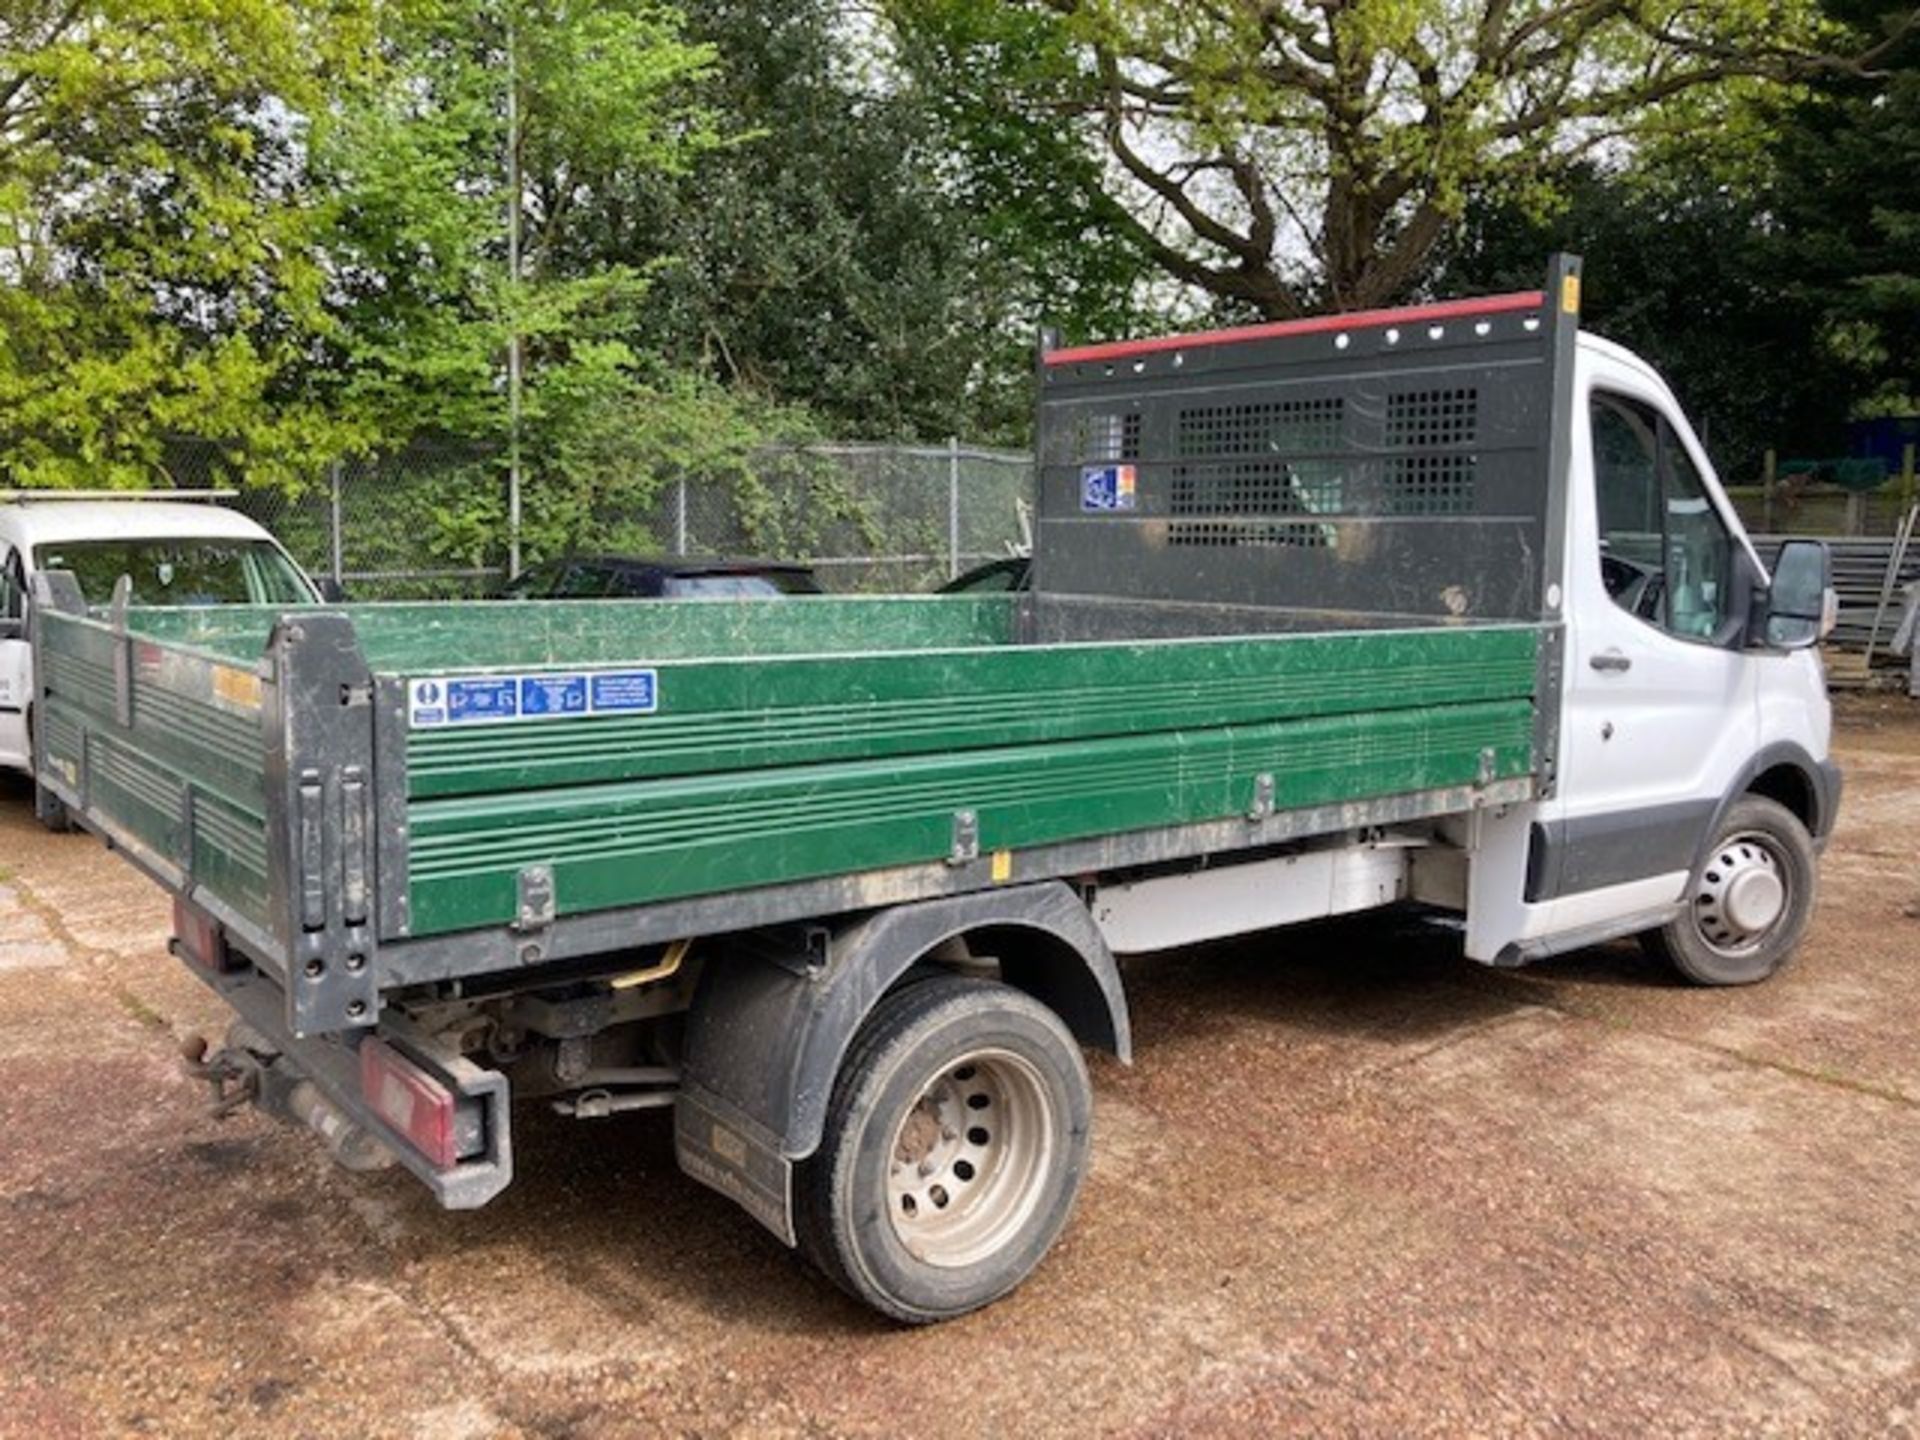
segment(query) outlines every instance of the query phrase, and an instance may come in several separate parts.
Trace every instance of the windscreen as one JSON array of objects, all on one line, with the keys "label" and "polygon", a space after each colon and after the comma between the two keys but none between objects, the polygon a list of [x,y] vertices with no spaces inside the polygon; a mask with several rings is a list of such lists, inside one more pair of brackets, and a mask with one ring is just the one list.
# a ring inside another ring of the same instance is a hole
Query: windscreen
[{"label": "windscreen", "polygon": [[786,592],[766,576],[739,574],[718,574],[712,575],[675,576],[665,579],[663,593],[670,598],[762,598],[779,596]]},{"label": "windscreen", "polygon": [[177,537],[149,539],[127,538],[76,540],[35,546],[35,566],[41,570],[64,570],[73,574],[88,605],[104,605],[111,599],[114,585],[123,573],[132,578],[132,604],[166,606],[305,603],[315,598],[303,576],[273,544],[256,540]]}]

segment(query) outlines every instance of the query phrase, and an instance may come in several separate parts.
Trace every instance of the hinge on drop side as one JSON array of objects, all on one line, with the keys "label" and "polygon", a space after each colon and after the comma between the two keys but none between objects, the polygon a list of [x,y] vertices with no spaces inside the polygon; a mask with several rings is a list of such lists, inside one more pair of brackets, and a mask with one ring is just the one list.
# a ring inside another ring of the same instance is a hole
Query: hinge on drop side
[{"label": "hinge on drop side", "polygon": [[532,865],[518,871],[516,912],[511,928],[528,939],[519,949],[522,962],[532,963],[544,957],[546,950],[546,936],[556,917],[556,898],[553,871],[549,865]]}]

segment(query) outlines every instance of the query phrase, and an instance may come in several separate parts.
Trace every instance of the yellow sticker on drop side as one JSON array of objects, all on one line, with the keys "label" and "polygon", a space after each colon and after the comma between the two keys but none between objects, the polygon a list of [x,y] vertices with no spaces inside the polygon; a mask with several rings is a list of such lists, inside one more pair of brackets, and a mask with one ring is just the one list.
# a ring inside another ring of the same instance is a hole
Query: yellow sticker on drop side
[{"label": "yellow sticker on drop side", "polygon": [[213,691],[216,699],[234,708],[256,712],[260,709],[262,701],[262,685],[259,676],[253,672],[233,667],[220,666],[215,668],[213,674]]}]

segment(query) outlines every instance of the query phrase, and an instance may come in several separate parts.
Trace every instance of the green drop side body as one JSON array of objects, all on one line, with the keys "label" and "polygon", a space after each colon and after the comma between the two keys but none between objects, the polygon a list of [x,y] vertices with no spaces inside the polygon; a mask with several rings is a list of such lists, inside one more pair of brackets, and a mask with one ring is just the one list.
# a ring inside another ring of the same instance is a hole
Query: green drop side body
[{"label": "green drop side body", "polygon": [[[990,884],[1037,878],[1021,852],[1069,841],[1523,778],[1532,774],[1539,626],[1488,624],[1073,644],[1018,644],[1019,596],[344,607],[371,686],[353,720],[370,731],[367,883],[385,900],[379,946],[515,923],[523,870],[548,866],[557,917],[955,860],[956,816],[969,815]],[[273,831],[274,707],[291,704],[285,644],[262,650],[272,626],[300,627],[300,612],[132,610],[119,620],[46,612],[39,623],[45,686],[42,773],[91,823],[175,883],[283,944],[292,902],[274,889],[301,837]],[[398,697],[419,677],[544,676],[635,666],[656,672],[654,711],[410,729]],[[341,822],[324,815],[323,848]]]},{"label": "green drop side body", "polygon": [[389,998],[427,984],[601,960],[672,939],[822,922],[891,905],[1042,880],[1099,881],[1550,796],[1556,786],[1564,533],[1578,262],[1559,259],[1546,290],[1428,314],[1417,327],[1317,322],[1226,337],[1044,352],[1039,367],[1032,589],[1011,595],[600,602],[513,602],[90,612],[67,575],[37,580],[38,780],[80,818],[223,927],[230,943],[282,985],[295,1037],[375,1025]]}]

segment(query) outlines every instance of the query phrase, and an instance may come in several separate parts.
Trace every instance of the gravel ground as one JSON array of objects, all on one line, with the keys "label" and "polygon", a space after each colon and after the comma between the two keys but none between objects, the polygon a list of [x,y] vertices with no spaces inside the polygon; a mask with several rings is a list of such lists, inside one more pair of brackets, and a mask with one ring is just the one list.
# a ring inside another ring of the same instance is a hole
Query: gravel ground
[{"label": "gravel ground", "polygon": [[91,840],[37,833],[21,786],[0,789],[0,1433],[37,1437],[118,1434],[515,1436],[925,1434],[1876,1434],[1920,1432],[1920,801],[1920,708],[1886,699],[1847,705],[1839,745],[1850,785],[1818,919],[1798,964],[1768,986],[1733,993],[1685,990],[1622,944],[1513,973],[1480,969],[1435,933],[1373,921],[1207,948],[1128,967],[1139,1055],[1132,1070],[1098,1062],[1095,1166],[1065,1240],[1024,1290],[989,1311],[928,1332],[891,1330],[824,1286],[740,1212],[677,1174],[661,1115],[580,1124],[528,1114],[516,1138],[521,1179],[483,1212],[442,1215],[405,1176],[337,1173],[303,1137],[251,1115],[214,1123],[173,1063],[180,1035],[221,1026],[219,1006],[164,953],[168,910],[160,892]]}]

